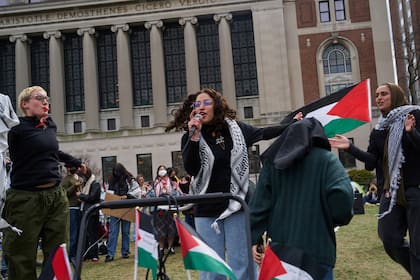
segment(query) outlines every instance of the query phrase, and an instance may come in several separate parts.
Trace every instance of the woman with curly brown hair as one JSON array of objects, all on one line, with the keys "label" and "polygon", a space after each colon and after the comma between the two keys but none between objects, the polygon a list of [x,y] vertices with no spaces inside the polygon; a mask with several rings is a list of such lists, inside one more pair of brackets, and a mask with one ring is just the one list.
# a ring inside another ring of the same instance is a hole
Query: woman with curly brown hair
[{"label": "woman with curly brown hair", "polygon": [[[247,148],[259,141],[271,139],[281,134],[288,124],[264,128],[258,128],[236,120],[236,111],[230,108],[222,94],[212,89],[203,89],[196,93],[189,95],[180,109],[175,112],[175,120],[168,125],[168,130],[174,128],[187,131],[182,138],[183,159],[185,170],[194,177],[191,188],[194,194],[217,193],[230,193],[245,199],[248,189],[249,166]],[[233,271],[238,279],[254,279],[254,275],[249,275],[247,257],[250,249],[243,243],[246,239],[245,222],[245,216],[240,204],[234,200],[218,203],[203,203],[195,206],[195,222],[197,231],[203,238],[222,258],[227,260]],[[201,272],[200,279],[225,279],[220,275],[207,272]],[[295,119],[302,119],[302,113],[295,115]]]}]

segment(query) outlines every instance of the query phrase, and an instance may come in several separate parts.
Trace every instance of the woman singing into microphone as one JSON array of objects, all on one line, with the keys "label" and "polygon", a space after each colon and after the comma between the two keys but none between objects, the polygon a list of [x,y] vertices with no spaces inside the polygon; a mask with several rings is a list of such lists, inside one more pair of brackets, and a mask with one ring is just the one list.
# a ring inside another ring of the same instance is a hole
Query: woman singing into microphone
[{"label": "woman singing into microphone", "polygon": [[[239,196],[244,199],[248,191],[249,166],[247,148],[259,141],[271,139],[279,135],[290,124],[264,128],[257,128],[236,120],[236,111],[230,108],[225,99],[220,93],[212,89],[204,89],[188,96],[180,109],[175,112],[174,119],[167,127],[167,131],[174,129],[189,131],[182,136],[183,163],[186,170],[194,179],[191,187],[194,194],[217,193],[229,193]],[[195,223],[197,231],[210,246],[218,253],[221,258],[226,259],[238,279],[254,279],[255,275],[249,275],[248,264],[248,247],[246,243],[245,218],[244,213],[239,203],[233,200],[219,203],[204,203],[195,205]],[[207,272],[201,272],[200,279],[220,279],[221,275]],[[302,117],[302,113],[297,113],[294,119],[299,121]]]}]

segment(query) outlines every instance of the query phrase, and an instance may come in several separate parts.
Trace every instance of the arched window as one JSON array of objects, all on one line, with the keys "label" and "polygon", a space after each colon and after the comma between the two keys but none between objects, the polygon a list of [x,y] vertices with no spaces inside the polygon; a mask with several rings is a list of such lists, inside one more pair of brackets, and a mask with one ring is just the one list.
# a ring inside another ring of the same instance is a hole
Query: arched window
[{"label": "arched window", "polygon": [[344,46],[340,44],[333,44],[328,47],[324,50],[323,56],[324,74],[330,74],[346,72],[351,72],[351,66],[350,53],[348,49]]},{"label": "arched window", "polygon": [[353,84],[352,69],[351,59],[350,52],[347,47],[341,44],[337,43],[332,43],[326,47],[322,54],[322,60],[323,70],[325,85],[325,91],[326,95],[327,95],[349,85]]}]

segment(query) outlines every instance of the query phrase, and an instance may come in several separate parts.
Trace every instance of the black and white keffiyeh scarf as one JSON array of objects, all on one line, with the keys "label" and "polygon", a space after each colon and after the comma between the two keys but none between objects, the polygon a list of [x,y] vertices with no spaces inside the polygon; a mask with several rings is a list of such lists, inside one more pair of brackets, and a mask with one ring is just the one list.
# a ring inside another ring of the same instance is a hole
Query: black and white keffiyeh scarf
[{"label": "black and white keffiyeh scarf", "polygon": [[404,123],[409,113],[414,110],[420,110],[420,106],[408,105],[404,105],[396,108],[390,111],[386,117],[380,117],[378,123],[374,128],[378,130],[389,130],[388,141],[388,163],[390,187],[389,189],[391,196],[390,204],[388,210],[378,215],[379,219],[390,213],[397,200],[397,193],[401,179],[400,170],[405,160],[402,145],[402,138],[405,127]]},{"label": "black and white keffiyeh scarf", "polygon": [[[228,119],[226,119],[233,142],[233,148],[231,152],[230,164],[231,166],[230,193],[243,199],[245,199],[248,189],[248,181],[249,167],[247,149],[244,137],[240,128],[236,121]],[[214,156],[208,144],[202,136],[199,143],[199,150],[201,162],[201,167],[198,174],[194,178],[192,185],[192,190],[193,194],[205,194],[207,190],[210,180],[214,163]],[[212,227],[217,233],[221,233],[216,222],[224,219],[241,209],[241,204],[234,200],[230,200],[228,207],[215,221],[212,225]]]}]

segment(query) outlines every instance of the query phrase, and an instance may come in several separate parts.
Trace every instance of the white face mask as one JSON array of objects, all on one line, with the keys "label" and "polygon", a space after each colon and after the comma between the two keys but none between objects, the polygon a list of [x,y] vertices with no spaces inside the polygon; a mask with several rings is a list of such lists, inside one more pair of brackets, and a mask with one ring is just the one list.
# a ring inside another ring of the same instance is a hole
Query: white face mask
[{"label": "white face mask", "polygon": [[161,177],[163,177],[167,175],[167,171],[165,170],[159,170],[158,175]]}]

